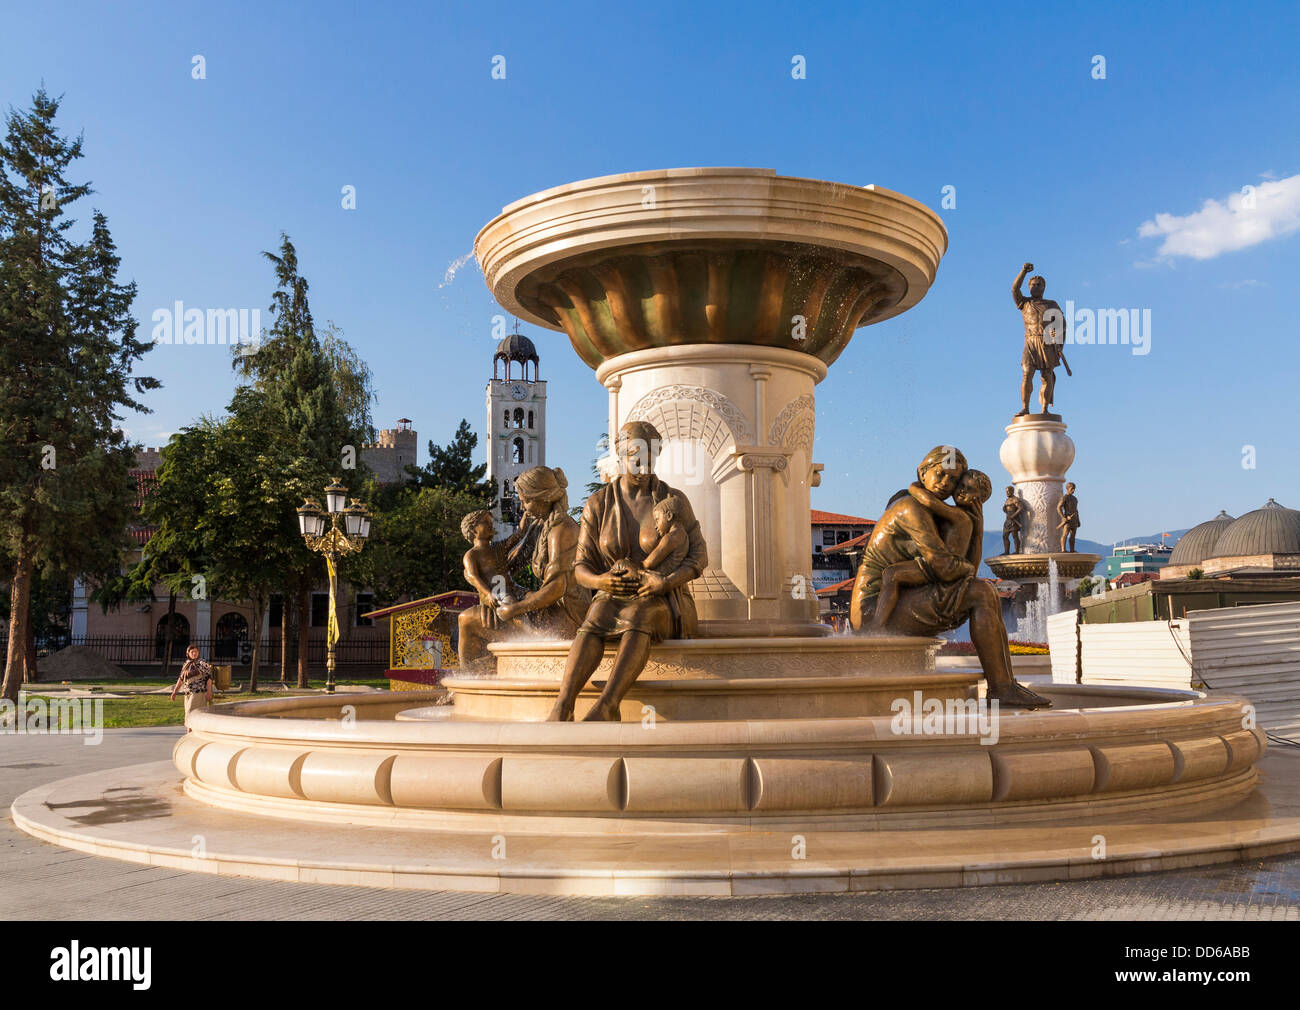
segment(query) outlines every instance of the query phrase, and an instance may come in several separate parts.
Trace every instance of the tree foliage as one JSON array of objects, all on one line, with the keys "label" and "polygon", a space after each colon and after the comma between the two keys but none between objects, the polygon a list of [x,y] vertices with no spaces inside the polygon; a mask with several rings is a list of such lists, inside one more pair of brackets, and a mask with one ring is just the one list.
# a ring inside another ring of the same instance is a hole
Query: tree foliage
[{"label": "tree foliage", "polygon": [[136,339],[137,324],[131,314],[136,285],[118,281],[119,259],[104,215],[94,211],[87,240],[74,242],[68,209],[91,192],[89,185],[68,179],[69,166],[82,156],[82,141],[63,138],[56,125],[59,101],[39,90],[29,110],[8,112],[4,140],[0,144],[0,526],[10,564],[10,638],[3,694],[15,699],[22,679],[35,675],[23,642],[29,642],[32,579],[42,567],[108,577],[116,568],[135,494],[128,474],[136,448],[118,426],[123,408],[148,412],[139,395],[160,385],[154,378],[131,374],[150,345]]},{"label": "tree foliage", "polygon": [[423,489],[440,489],[467,494],[481,503],[476,507],[490,507],[496,498],[493,482],[484,480],[488,464],[474,464],[474,452],[478,443],[478,436],[470,427],[467,419],[462,419],[450,443],[443,447],[430,440],[428,444],[428,460],[422,468],[407,467],[413,486]]}]

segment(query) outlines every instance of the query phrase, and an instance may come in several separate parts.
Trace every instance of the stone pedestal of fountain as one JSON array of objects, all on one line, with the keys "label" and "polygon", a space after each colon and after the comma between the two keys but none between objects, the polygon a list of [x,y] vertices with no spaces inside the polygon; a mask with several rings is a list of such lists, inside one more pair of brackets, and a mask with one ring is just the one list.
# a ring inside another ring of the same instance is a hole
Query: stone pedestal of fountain
[{"label": "stone pedestal of fountain", "polygon": [[1066,432],[1067,426],[1058,414],[1044,413],[1017,416],[1005,429],[1007,436],[1000,449],[1000,457],[1026,510],[1022,514],[1022,553],[989,557],[986,562],[997,577],[1020,584],[1017,602],[1024,602],[1026,622],[1021,622],[1018,638],[1046,642],[1046,618],[1065,608],[1064,593],[1082,578],[1090,574],[1100,560],[1099,554],[1061,552],[1058,507],[1068,470],[1075,458],[1075,445]]}]

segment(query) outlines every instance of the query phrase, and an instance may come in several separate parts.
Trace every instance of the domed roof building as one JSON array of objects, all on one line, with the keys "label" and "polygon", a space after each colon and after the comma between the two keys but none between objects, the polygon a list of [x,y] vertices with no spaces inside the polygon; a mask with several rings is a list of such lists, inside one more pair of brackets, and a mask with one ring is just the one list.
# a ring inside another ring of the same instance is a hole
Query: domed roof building
[{"label": "domed roof building", "polygon": [[527,337],[517,332],[509,335],[500,341],[493,358],[494,380],[497,376],[496,370],[498,361],[504,362],[505,370],[504,380],[509,381],[512,361],[521,363],[520,378],[527,380],[526,364],[530,361],[534,366],[533,381],[537,381],[539,374],[539,355],[533,342]]},{"label": "domed roof building", "polygon": [[1159,575],[1163,578],[1185,577],[1193,568],[1199,567],[1214,554],[1216,546],[1224,531],[1237,520],[1222,509],[1217,516],[1190,529],[1177,542],[1173,548],[1169,561]]},{"label": "domed roof building", "polygon": [[1264,506],[1241,517],[1225,530],[1218,542],[1213,557],[1217,559],[1262,556],[1272,554],[1300,554],[1300,511],[1284,507],[1271,498]]}]

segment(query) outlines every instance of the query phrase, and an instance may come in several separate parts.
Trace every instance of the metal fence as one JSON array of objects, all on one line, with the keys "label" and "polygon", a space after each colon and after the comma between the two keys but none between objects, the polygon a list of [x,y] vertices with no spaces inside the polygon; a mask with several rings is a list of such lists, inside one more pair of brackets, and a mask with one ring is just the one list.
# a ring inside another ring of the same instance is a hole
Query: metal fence
[{"label": "metal fence", "polygon": [[[119,665],[162,663],[166,647],[166,640],[148,636],[115,636],[55,637],[37,642],[38,653],[49,653],[70,645],[83,646],[96,652],[108,661]],[[251,663],[252,642],[246,639],[177,636],[172,643],[172,663],[183,662],[188,644],[197,645],[203,658],[212,662],[245,665]],[[366,638],[340,641],[335,645],[336,663],[340,666],[375,666],[386,668],[388,664],[388,643],[386,639]],[[281,660],[281,640],[277,637],[261,640],[259,658],[262,665],[280,664]],[[307,663],[313,666],[324,666],[328,647],[323,639],[313,638],[307,643]],[[288,659],[295,664],[298,658],[297,640],[288,641]],[[8,636],[0,636],[0,657],[6,654]]]}]

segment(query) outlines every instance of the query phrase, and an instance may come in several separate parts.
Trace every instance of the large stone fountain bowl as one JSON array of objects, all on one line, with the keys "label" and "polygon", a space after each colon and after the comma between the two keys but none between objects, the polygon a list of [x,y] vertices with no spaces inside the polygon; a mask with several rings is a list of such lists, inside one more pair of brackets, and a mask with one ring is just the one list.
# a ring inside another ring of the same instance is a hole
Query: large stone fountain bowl
[{"label": "large stone fountain bowl", "polygon": [[843,351],[855,329],[897,315],[918,303],[930,287],[947,246],[947,233],[939,217],[921,203],[887,189],[780,176],[768,168],[684,168],[609,175],[553,188],[515,202],[484,227],[475,239],[475,251],[495,300],[517,316],[547,328],[565,330],[580,357],[594,369],[607,358],[630,351],[686,344],[754,344],[806,352],[829,364]]}]

